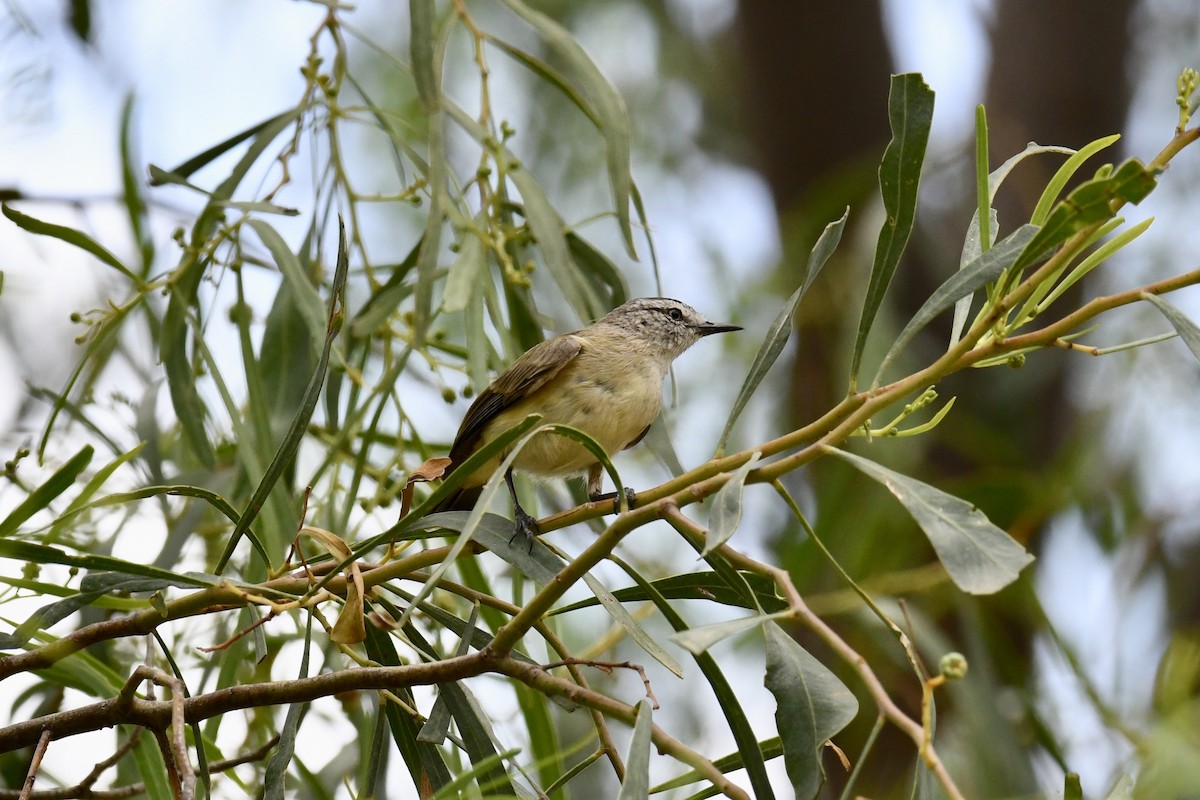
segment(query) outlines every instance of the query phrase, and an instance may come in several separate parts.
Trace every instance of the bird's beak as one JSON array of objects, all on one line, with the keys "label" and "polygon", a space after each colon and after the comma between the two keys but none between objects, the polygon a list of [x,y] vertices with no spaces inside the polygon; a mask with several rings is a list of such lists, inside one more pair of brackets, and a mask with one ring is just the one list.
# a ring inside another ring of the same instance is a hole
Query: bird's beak
[{"label": "bird's beak", "polygon": [[700,336],[705,336],[718,333],[742,330],[742,327],[736,325],[707,322],[693,327]]}]

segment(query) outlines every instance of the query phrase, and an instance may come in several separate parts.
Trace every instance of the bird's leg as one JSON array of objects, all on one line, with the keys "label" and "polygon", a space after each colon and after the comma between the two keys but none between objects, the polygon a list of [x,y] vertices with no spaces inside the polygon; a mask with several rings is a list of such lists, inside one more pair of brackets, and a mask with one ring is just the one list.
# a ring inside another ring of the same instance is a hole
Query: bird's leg
[{"label": "bird's leg", "polygon": [[525,512],[519,503],[513,482],[512,468],[505,472],[505,481],[511,496],[514,512],[515,525],[513,534],[509,541],[509,545],[520,536],[527,542],[529,552],[531,552],[535,537],[540,533],[539,527],[536,519]]},{"label": "bird's leg", "polygon": [[[603,473],[601,465],[597,463],[589,468],[586,492],[590,501],[599,502],[612,499],[613,503],[613,513],[620,513],[620,498],[617,492],[604,493],[601,491],[603,483]],[[624,493],[628,506],[632,508],[636,500],[636,493],[631,487],[624,487]]]}]

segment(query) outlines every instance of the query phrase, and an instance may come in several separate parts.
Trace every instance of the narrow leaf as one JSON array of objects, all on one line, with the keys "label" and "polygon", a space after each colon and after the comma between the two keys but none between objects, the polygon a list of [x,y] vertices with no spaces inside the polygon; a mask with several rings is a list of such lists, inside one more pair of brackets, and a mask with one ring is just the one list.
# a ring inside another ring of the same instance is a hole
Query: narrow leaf
[{"label": "narrow leaf", "polygon": [[626,756],[626,774],[616,800],[642,800],[648,796],[649,788],[649,767],[652,733],[652,709],[648,700],[643,699],[637,704],[633,735]]},{"label": "narrow leaf", "polygon": [[328,366],[333,342],[340,330],[345,311],[345,288],[348,272],[348,254],[344,223],[339,219],[339,243],[335,274],[330,292],[328,318],[323,351],[300,408],[273,459],[231,534],[215,569],[216,575],[222,572],[241,537],[249,528],[263,506],[271,490],[297,452],[320,396]]},{"label": "narrow leaf", "polygon": [[825,779],[820,754],[826,743],[854,719],[858,711],[858,703],[852,692],[830,671],[804,649],[775,623],[771,622],[763,626],[766,637],[766,687],[776,699],[777,706],[775,718],[783,745],[785,766],[797,798],[804,800],[815,797]]},{"label": "narrow leaf", "polygon": [[742,511],[742,494],[746,478],[761,456],[761,452],[755,451],[748,461],[737,469],[715,495],[709,521],[709,529],[706,544],[700,556],[705,557],[725,543],[732,536],[740,522]]},{"label": "narrow leaf", "polygon": [[800,275],[800,285],[787,301],[772,323],[750,368],[739,394],[734,403],[716,449],[718,457],[723,454],[733,428],[748,402],[776,361],[790,337],[794,325],[793,319],[800,302],[828,259],[838,246],[850,211],[848,206],[841,218],[827,225],[818,239]]},{"label": "narrow leaf", "polygon": [[919,183],[934,107],[934,94],[917,73],[892,76],[889,98],[889,118],[893,137],[886,149],[879,170],[879,178],[886,218],[879,235],[873,266],[858,328],[850,372],[852,386],[856,385],[859,368],[868,335],[912,230],[915,219]]},{"label": "narrow leaf", "polygon": [[781,612],[761,614],[693,628],[676,632],[669,637],[674,642],[695,655],[703,653],[718,642],[735,635],[762,625],[782,616],[786,616],[790,612],[786,611]]},{"label": "narrow leaf", "polygon": [[47,508],[52,501],[73,485],[76,479],[91,461],[94,451],[91,445],[87,445],[58,469],[42,484],[35,489],[0,522],[0,539],[6,538],[17,532],[19,526],[39,511]]},{"label": "narrow leaf", "polygon": [[606,610],[630,635],[633,640],[649,655],[678,677],[683,678],[683,666],[667,652],[633,617],[625,608],[601,582],[588,572],[583,577],[585,583]]},{"label": "narrow leaf", "polygon": [[1200,362],[1200,327],[1178,309],[1157,295],[1144,293],[1142,298],[1155,306],[1175,329],[1195,358]]},{"label": "narrow leaf", "polygon": [[877,387],[887,368],[920,331],[937,316],[961,298],[968,297],[977,289],[996,278],[1018,260],[1038,233],[1038,229],[1031,225],[1023,225],[991,249],[950,277],[931,295],[903,328],[881,363],[873,382]]},{"label": "narrow leaf", "polygon": [[300,260],[276,230],[263,220],[251,218],[248,222],[270,253],[285,281],[291,288],[294,300],[310,334],[312,350],[316,350],[325,337],[327,322],[327,312],[318,292],[311,279],[302,266]]},{"label": "narrow leaf", "polygon": [[990,594],[998,591],[1014,581],[1024,567],[1033,561],[1033,557],[1004,531],[993,524],[975,506],[908,476],[893,471],[862,457],[835,448],[826,448],[826,452],[841,458],[886,487],[905,507],[929,539],[943,565],[956,585],[964,591],[974,594]]},{"label": "narrow leaf", "polygon": [[[295,120],[299,114],[299,109],[291,109],[280,114],[249,127],[169,170],[162,170],[152,167],[150,184],[154,186],[158,185],[153,176],[155,170],[186,178],[243,142],[264,132],[278,130]],[[273,133],[270,138],[275,138]]]},{"label": "narrow leaf", "polygon": [[[276,750],[267,764],[263,779],[264,789],[264,800],[285,800],[285,777],[294,753],[296,739],[301,720],[309,708],[309,702],[297,702],[289,705]],[[310,658],[312,626],[312,613],[306,615],[306,625],[302,659],[297,677],[301,679],[308,677]]]},{"label": "narrow leaf", "polygon": [[1078,151],[1068,151],[1070,156],[1060,167],[1048,183],[1035,207],[1031,220],[1033,224],[1044,225],[1054,203],[1064,187],[1087,159],[1121,139],[1119,133],[1093,141]]},{"label": "narrow leaf", "polygon": [[583,96],[592,111],[584,110],[593,119],[606,144],[606,161],[618,222],[626,249],[631,258],[637,258],[633,237],[630,211],[632,188],[631,164],[631,128],[628,113],[620,95],[572,34],[551,18],[517,0],[505,0],[506,5],[534,28],[558,58],[568,77],[578,89],[578,95],[568,90],[567,97]]},{"label": "narrow leaf", "polygon": [[69,227],[43,221],[22,213],[4,203],[0,208],[4,216],[11,220],[21,228],[31,233],[48,236],[59,240],[83,250],[94,256],[103,263],[117,270],[136,286],[141,286],[141,280],[113,254],[85,233]]}]

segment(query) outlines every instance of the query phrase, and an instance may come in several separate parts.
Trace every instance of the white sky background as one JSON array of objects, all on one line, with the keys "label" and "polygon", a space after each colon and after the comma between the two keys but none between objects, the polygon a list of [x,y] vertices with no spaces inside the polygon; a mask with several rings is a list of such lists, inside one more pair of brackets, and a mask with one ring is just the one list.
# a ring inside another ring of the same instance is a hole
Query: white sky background
[{"label": "white sky background", "polygon": [[[129,0],[100,5],[97,53],[88,53],[60,26],[61,4],[29,1],[18,6],[29,18],[38,37],[13,37],[0,9],[0,102],[0,187],[15,187],[32,196],[116,197],[120,189],[116,131],[125,92],[136,91],[141,161],[171,166],[295,102],[303,84],[298,72],[324,8],[285,0]],[[665,293],[687,300],[712,318],[727,319],[734,296],[727,283],[764,270],[779,254],[769,190],[753,172],[733,165],[707,162],[681,177],[664,178],[653,164],[634,163],[664,270]],[[0,388],[31,382],[57,387],[73,364],[77,328],[67,315],[95,304],[102,295],[95,262],[68,247],[26,235],[0,219],[0,268],[6,275],[0,310]],[[1154,604],[1138,593],[1159,591],[1122,585],[1113,568],[1121,558],[1093,552],[1077,523],[1067,519],[1054,532],[1039,567],[1045,601],[1069,640],[1095,659],[1098,682],[1126,708],[1137,671],[1111,654],[1158,652],[1164,643]],[[899,71],[920,70],[938,94],[933,146],[949,147],[970,134],[975,104],[981,99],[987,47],[979,17],[987,12],[984,0],[893,2],[888,19]],[[1129,403],[1141,413],[1125,423],[1122,446],[1145,453],[1145,464],[1170,463],[1146,479],[1152,501],[1168,508],[1181,497],[1195,497],[1200,479],[1194,457],[1195,437],[1181,436],[1179,424],[1155,428],[1142,421],[1163,413],[1144,396],[1118,399],[1085,383],[1083,404]],[[582,40],[617,85],[655,74],[655,34],[636,5],[598,11]],[[1151,61],[1137,98],[1128,151],[1147,157],[1159,148],[1173,125],[1173,72]],[[129,250],[122,209],[115,202],[93,204],[84,212],[38,204],[22,207],[36,216],[84,226],[119,255]],[[716,359],[697,351],[680,360],[681,396],[711,395],[708,403],[688,403],[678,412],[677,429],[696,430],[687,420],[723,414],[738,386],[714,387],[707,375],[690,381],[688,368]],[[1099,792],[1113,775],[1114,745],[1096,746],[1097,729],[1082,728],[1074,755],[1088,792]],[[1150,236],[1195,244],[1200,226],[1184,223],[1187,205],[1156,197],[1136,211],[1159,216]],[[719,29],[728,6],[716,0],[694,3],[678,0],[672,7],[700,31]],[[1064,710],[1060,724],[1070,724],[1078,688],[1045,658],[1048,689]],[[0,390],[0,451],[6,460],[24,438],[8,435],[16,415],[17,393]],[[748,362],[775,308],[743,321],[748,330],[734,347]],[[1126,605],[1125,615],[1091,612],[1092,627],[1079,624],[1079,597]],[[766,430],[767,408],[749,410],[738,432],[748,444]],[[352,19],[382,20],[407,27],[406,18],[385,16],[382,0],[366,0]],[[711,442],[675,442],[686,465],[707,458]],[[636,294],[654,293],[645,269],[630,273]],[[177,221],[169,220],[158,233],[161,258],[174,251],[166,234]],[[1171,299],[1196,318],[1200,314],[1194,293]],[[1166,412],[1174,420],[1195,424],[1195,411],[1180,407]],[[450,436],[460,411],[438,408]],[[604,32],[621,29],[623,47],[606,46]],[[1169,182],[1198,184],[1175,177],[1192,166],[1173,167]],[[649,466],[639,474],[656,483],[662,473]],[[607,252],[622,265],[614,239]],[[769,698],[757,698],[768,720]],[[29,69],[29,83],[11,82]],[[677,99],[685,111],[690,98],[681,92]],[[1081,557],[1096,568],[1078,569]],[[1185,232],[1164,238],[1163,229]],[[1150,271],[1146,256],[1138,271]]]}]

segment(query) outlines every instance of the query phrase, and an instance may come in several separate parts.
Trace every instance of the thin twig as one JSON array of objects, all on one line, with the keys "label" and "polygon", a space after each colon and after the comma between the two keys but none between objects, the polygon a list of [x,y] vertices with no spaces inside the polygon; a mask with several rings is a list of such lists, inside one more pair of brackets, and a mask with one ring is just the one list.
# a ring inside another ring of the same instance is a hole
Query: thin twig
[{"label": "thin twig", "polygon": [[31,760],[20,796],[21,800],[28,800],[32,792],[40,766],[52,738],[52,731],[44,730],[39,739]]},{"label": "thin twig", "polygon": [[645,689],[646,697],[652,701],[652,707],[655,711],[660,709],[660,705],[652,690],[650,681],[645,670],[641,665],[628,661],[617,662],[611,661],[601,661],[577,658],[570,658],[543,665],[543,669],[549,670],[562,666],[576,665],[583,666],[590,666],[601,670],[607,674],[611,674],[614,669],[629,669],[637,672],[641,678]]}]

